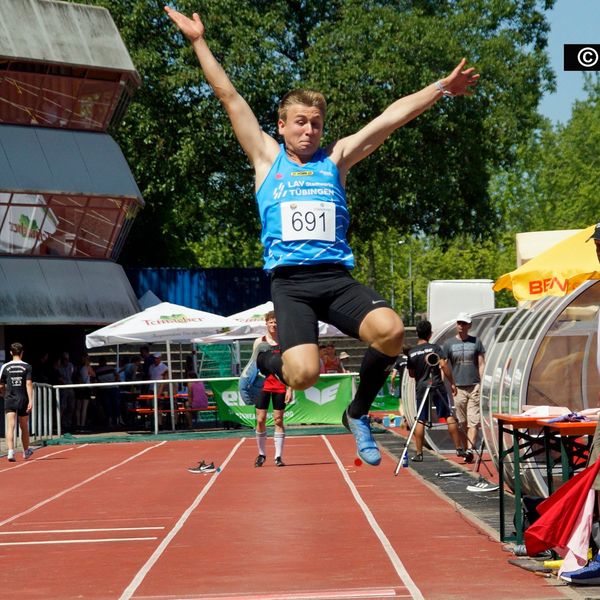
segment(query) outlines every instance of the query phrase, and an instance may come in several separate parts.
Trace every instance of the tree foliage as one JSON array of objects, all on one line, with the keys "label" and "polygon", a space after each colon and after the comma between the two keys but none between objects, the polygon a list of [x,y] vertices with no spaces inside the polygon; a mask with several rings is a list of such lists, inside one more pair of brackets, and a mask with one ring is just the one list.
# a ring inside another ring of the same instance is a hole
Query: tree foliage
[{"label": "tree foliage", "polygon": [[567,124],[552,127],[547,121],[516,148],[516,161],[510,168],[497,171],[491,182],[490,189],[495,209],[502,223],[502,231],[508,233],[584,228],[598,221],[600,213],[600,204],[597,191],[600,185],[600,75],[586,79],[587,98],[574,104],[571,117]]}]

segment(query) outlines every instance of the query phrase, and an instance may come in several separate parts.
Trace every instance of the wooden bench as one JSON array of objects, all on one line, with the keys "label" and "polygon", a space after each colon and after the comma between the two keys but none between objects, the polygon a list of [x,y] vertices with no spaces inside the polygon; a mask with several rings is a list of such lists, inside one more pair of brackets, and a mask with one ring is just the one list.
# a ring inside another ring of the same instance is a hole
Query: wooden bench
[{"label": "wooden bench", "polygon": [[[214,417],[214,425],[217,426],[218,422],[218,408],[216,404],[210,405],[202,408],[193,408],[177,407],[173,410],[160,408],[158,409],[160,413],[166,415],[172,412],[180,417],[186,414],[188,411],[192,413],[199,413],[204,412],[209,413],[213,413]],[[136,408],[129,408],[128,412],[132,414],[141,416],[147,418],[154,415],[154,408],[146,407],[138,407]]]}]

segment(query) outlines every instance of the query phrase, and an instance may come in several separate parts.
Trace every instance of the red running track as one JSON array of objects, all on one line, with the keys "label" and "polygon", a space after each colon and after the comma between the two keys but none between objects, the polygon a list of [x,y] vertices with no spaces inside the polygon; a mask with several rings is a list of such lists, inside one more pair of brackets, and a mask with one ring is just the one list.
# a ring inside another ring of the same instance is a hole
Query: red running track
[{"label": "red running track", "polygon": [[[457,599],[470,598],[539,600],[565,597],[561,588],[509,564],[500,544],[458,512],[409,469],[394,477],[395,462],[385,455],[381,467],[354,466],[354,442],[348,434],[335,436],[287,437],[285,456],[288,467],[276,468],[270,458],[262,469],[253,468],[256,447],[253,438],[49,447],[39,450],[29,462],[0,463],[0,584],[4,597],[14,599],[129,599],[344,600],[394,598]],[[221,466],[221,472],[208,475],[190,474],[185,468],[203,458]]]}]

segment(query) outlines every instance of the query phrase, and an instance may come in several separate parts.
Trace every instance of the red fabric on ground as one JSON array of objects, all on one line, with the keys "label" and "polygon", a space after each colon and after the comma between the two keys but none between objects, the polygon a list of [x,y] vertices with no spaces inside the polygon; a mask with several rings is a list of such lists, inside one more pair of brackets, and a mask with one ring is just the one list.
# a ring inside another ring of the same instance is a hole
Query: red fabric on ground
[{"label": "red fabric on ground", "polygon": [[576,475],[537,507],[540,518],[527,529],[524,534],[524,539],[527,551],[530,556],[536,555],[545,550],[557,547],[566,547],[574,526],[583,508],[587,494],[600,468],[600,460]]}]

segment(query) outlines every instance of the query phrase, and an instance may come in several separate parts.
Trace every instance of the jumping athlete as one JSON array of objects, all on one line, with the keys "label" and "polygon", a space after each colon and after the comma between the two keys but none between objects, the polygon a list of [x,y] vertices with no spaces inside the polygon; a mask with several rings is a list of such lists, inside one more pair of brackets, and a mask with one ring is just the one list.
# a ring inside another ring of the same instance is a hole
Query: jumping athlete
[{"label": "jumping athlete", "polygon": [[32,410],[33,400],[32,366],[22,360],[23,352],[23,346],[19,343],[14,343],[9,347],[12,359],[3,365],[0,370],[0,393],[4,394],[6,421],[6,439],[8,451],[7,460],[15,463],[14,436],[17,417],[18,418],[23,449],[23,458],[27,459],[33,454],[33,450],[29,447],[29,416]]},{"label": "jumping athlete", "polygon": [[465,69],[464,58],[449,75],[415,93],[395,101],[380,115],[354,134],[336,141],[324,148],[320,148],[327,104],[321,93],[308,90],[294,90],[285,95],[279,105],[278,133],[283,139],[282,145],[262,130],[251,108],[237,91],[206,43],[204,25],[196,12],[191,19],[166,6],[166,13],[191,43],[207,81],[227,112],[235,134],[255,170],[255,189],[262,229],[265,268],[271,275],[271,294],[278,320],[281,354],[265,351],[258,355],[258,364],[263,372],[272,373],[294,389],[303,390],[313,385],[319,377],[318,319],[333,324],[344,333],[368,344],[359,372],[360,380],[355,397],[343,415],[343,423],[354,433],[360,458],[368,464],[378,465],[382,458],[371,433],[368,414],[372,403],[402,348],[404,329],[400,318],[379,294],[354,280],[349,272],[354,266],[354,258],[346,238],[349,220],[345,191],[345,182],[349,169],[376,150],[393,132],[429,108],[444,96],[468,95],[480,76],[471,68]]}]

